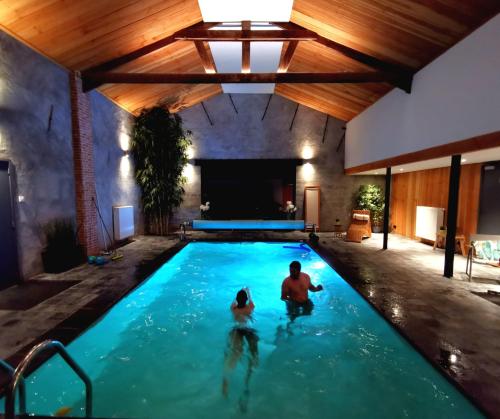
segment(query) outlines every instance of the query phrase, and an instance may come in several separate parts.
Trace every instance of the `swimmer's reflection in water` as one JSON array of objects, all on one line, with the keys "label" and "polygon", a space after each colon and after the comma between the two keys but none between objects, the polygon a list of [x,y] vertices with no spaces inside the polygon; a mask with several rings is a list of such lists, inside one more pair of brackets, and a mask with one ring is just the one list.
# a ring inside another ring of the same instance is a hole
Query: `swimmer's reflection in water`
[{"label": "swimmer's reflection in water", "polygon": [[244,384],[244,389],[239,401],[239,406],[242,413],[246,412],[249,398],[249,386],[250,380],[253,370],[258,364],[258,337],[255,329],[248,326],[249,321],[252,321],[252,314],[255,307],[248,287],[241,290],[237,293],[236,300],[232,303],[230,308],[236,324],[230,331],[228,335],[228,345],[225,353],[224,372],[222,387],[222,392],[225,397],[228,397],[229,387],[229,375],[243,355],[245,347],[245,342],[248,349],[248,361]]}]

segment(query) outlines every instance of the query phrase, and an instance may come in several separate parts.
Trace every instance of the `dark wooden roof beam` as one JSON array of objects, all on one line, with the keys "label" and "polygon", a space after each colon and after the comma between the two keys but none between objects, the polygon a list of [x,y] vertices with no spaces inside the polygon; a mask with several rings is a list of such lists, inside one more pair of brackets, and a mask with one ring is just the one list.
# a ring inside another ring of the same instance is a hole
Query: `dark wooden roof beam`
[{"label": "dark wooden roof beam", "polygon": [[[251,73],[250,56],[251,41],[242,41],[242,73]],[[251,37],[251,21],[242,21],[242,31],[245,38]]]},{"label": "dark wooden roof beam", "polygon": [[256,31],[234,30],[208,30],[187,29],[179,31],[176,35],[176,40],[183,41],[217,41],[224,42],[247,41],[289,41],[293,40],[302,41],[311,41],[316,40],[317,36],[312,32],[306,29],[288,30],[260,30]]},{"label": "dark wooden roof beam", "polygon": [[[115,58],[82,71],[82,74],[98,72],[107,72],[155,51],[165,47],[177,41],[176,36],[177,32],[152,43],[126,54]],[[188,29],[207,30],[214,26],[220,24],[216,22],[212,22],[206,23],[201,21],[189,27]],[[98,87],[97,84],[94,88]]]},{"label": "dark wooden roof beam", "polygon": [[200,41],[195,41],[195,46],[197,50],[201,60],[206,73],[212,74],[217,72],[216,66],[208,42]]},{"label": "dark wooden roof beam", "polygon": [[231,83],[376,83],[380,82],[397,83],[399,82],[400,75],[386,72],[373,72],[348,72],[326,73],[219,73],[212,74],[200,73],[169,73],[165,74],[161,73],[117,73],[113,72],[95,73],[88,73],[83,76],[83,90],[86,91],[92,90],[94,85],[108,83],[145,84],[208,84]]},{"label": "dark wooden roof beam", "polygon": [[290,41],[287,46],[285,51],[280,60],[280,62],[278,68],[278,72],[283,73],[287,72],[291,62],[294,53],[298,45],[298,41]]},{"label": "dark wooden roof beam", "polygon": [[[400,75],[400,81],[394,85],[409,93],[411,92],[411,83],[415,72],[412,68],[397,64],[388,62],[369,55],[324,37],[312,31],[309,31],[315,39],[313,40],[340,53],[345,56],[368,66],[379,71],[388,72]],[[290,22],[277,22],[272,24],[284,29],[284,31],[290,32],[302,30],[305,28]]]}]

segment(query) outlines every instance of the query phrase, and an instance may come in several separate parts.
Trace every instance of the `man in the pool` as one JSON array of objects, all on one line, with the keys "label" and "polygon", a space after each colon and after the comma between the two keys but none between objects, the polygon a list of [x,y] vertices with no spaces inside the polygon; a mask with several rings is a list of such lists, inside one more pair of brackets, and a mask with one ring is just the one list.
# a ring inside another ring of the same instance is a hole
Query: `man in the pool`
[{"label": "man in the pool", "polygon": [[287,303],[287,310],[292,320],[298,315],[302,314],[307,315],[311,314],[313,304],[308,295],[308,291],[315,292],[323,290],[323,285],[318,285],[316,286],[312,284],[309,275],[301,271],[301,265],[299,261],[294,261],[289,265],[290,272],[290,276],[284,279],[282,284],[281,299]]}]

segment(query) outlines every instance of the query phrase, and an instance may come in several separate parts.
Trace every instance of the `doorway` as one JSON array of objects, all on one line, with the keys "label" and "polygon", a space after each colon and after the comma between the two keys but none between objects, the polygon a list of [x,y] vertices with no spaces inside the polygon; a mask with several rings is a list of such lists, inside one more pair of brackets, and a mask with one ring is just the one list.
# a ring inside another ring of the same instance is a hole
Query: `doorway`
[{"label": "doorway", "polygon": [[11,162],[7,161],[0,161],[0,290],[17,283],[19,279],[19,274],[17,244],[16,223],[15,218],[14,183],[15,179],[14,174],[14,168]]}]

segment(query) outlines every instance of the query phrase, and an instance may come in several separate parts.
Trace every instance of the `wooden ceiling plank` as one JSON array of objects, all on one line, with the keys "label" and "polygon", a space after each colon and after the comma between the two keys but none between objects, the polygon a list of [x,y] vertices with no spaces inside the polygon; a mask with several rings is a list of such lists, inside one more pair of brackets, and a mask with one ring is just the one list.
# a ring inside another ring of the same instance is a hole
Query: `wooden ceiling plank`
[{"label": "wooden ceiling plank", "polygon": [[108,71],[141,57],[157,50],[165,47],[171,44],[176,41],[176,34],[173,34],[129,53],[122,56],[118,57],[96,66],[90,68],[83,71],[82,73],[91,72],[101,72]]}]

